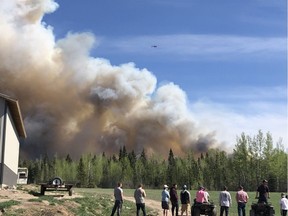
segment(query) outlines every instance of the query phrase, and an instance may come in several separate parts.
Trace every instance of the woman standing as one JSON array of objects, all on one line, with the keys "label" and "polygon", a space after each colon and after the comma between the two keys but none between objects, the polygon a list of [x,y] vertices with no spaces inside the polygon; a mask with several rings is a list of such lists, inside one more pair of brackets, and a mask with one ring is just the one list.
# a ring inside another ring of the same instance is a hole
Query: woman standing
[{"label": "woman standing", "polygon": [[169,205],[170,195],[168,190],[168,186],[166,185],[164,185],[164,187],[161,195],[162,195],[161,203],[162,205],[163,212],[163,216],[168,216],[169,209]]}]

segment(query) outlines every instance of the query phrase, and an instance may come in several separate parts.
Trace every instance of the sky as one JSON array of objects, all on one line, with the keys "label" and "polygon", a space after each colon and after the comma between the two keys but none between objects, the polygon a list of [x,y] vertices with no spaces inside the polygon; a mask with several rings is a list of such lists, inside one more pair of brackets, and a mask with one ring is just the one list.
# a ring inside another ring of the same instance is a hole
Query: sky
[{"label": "sky", "polygon": [[272,135],[274,144],[281,142],[288,150],[287,95],[287,2],[280,0],[222,0],[218,1],[196,0],[92,0],[35,0],[31,1],[15,0],[1,0],[0,7],[0,40],[6,42],[0,44],[0,92],[19,99],[26,131],[28,136],[22,148],[23,155],[38,156],[44,152],[53,153],[70,153],[75,156],[87,152],[118,152],[119,147],[125,145],[139,153],[143,148],[149,152],[166,154],[171,147],[176,154],[182,154],[191,149],[196,152],[205,152],[208,148],[216,147],[232,153],[237,138],[243,133],[252,137],[257,135],[259,130]]},{"label": "sky", "polygon": [[281,138],[287,143],[287,1],[277,0],[273,1],[267,0],[232,1],[228,0],[215,1],[183,0],[179,1],[165,0],[132,0],[116,1],[110,0],[102,1],[58,0],[59,7],[55,12],[44,17],[46,23],[53,26],[56,37],[62,38],[69,32],[90,32],[96,36],[96,43],[91,52],[92,56],[108,59],[114,66],[133,61],[138,68],[146,68],[156,76],[158,86],[167,83],[172,82],[185,91],[189,100],[189,107],[194,114],[201,127],[219,131],[219,137],[235,143],[235,138],[243,132],[254,137],[261,130],[272,134],[275,142]]}]

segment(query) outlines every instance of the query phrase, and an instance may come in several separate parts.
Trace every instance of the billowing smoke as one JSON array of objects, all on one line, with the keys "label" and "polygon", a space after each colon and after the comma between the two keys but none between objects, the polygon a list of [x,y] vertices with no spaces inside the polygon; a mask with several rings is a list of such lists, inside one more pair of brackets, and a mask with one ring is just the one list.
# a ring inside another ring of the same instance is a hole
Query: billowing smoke
[{"label": "billowing smoke", "polygon": [[183,153],[190,149],[201,153],[217,143],[213,134],[203,134],[197,129],[193,116],[188,110],[186,94],[177,86],[172,83],[156,88],[157,81],[155,76],[146,69],[139,69],[132,62],[115,67],[107,60],[90,56],[90,52],[97,39],[90,33],[68,33],[66,37],[56,41],[52,27],[42,22],[43,14],[55,11],[58,6],[53,0],[0,0],[0,92],[19,99],[25,127],[28,136],[21,148],[23,155],[34,157],[45,153],[63,155],[69,154],[75,157],[87,152],[98,153],[117,153],[120,147],[125,145],[128,150],[133,150],[137,153],[141,152],[143,148],[148,152],[166,154],[171,147],[176,154]]}]

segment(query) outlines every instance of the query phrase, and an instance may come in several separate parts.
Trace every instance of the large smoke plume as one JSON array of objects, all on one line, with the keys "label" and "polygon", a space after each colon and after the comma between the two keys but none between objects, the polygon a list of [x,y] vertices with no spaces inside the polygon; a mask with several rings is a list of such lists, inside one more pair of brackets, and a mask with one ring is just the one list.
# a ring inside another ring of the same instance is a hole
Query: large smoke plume
[{"label": "large smoke plume", "polygon": [[87,152],[98,153],[117,153],[120,147],[125,145],[128,150],[134,150],[137,154],[144,148],[147,152],[158,153],[167,155],[169,148],[173,149],[174,153],[179,154],[191,149],[197,152],[201,152],[216,144],[213,133],[209,134],[203,134],[197,129],[193,115],[189,112],[185,93],[176,85],[172,83],[156,88],[157,81],[155,76],[146,69],[139,69],[132,62],[115,67],[107,60],[90,56],[90,51],[97,39],[90,33],[68,33],[66,37],[56,41],[52,27],[42,22],[43,14],[55,11],[58,6],[53,0],[0,0],[0,92],[19,99],[25,127],[28,136],[21,148],[23,155],[31,157],[38,156],[45,153],[63,155],[69,154],[75,157]]}]

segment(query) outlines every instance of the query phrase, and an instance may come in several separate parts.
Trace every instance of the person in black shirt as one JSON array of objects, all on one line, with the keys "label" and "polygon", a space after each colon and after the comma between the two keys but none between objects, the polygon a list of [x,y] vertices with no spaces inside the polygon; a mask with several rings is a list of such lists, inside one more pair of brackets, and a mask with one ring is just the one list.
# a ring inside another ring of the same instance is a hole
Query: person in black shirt
[{"label": "person in black shirt", "polygon": [[269,191],[268,182],[267,180],[263,180],[262,184],[257,188],[256,197],[255,196],[256,200],[258,197],[258,203],[268,203],[267,200],[269,197],[270,199]]},{"label": "person in black shirt", "polygon": [[181,216],[183,216],[183,214],[185,211],[187,216],[188,214],[188,210],[190,203],[190,193],[187,189],[187,186],[185,185],[183,185],[183,189],[180,194],[181,206]]},{"label": "person in black shirt", "polygon": [[175,213],[175,215],[178,216],[178,212],[179,206],[178,201],[177,188],[177,184],[173,184],[171,188],[170,189],[170,198],[172,205],[172,216],[174,216],[174,211]]}]

